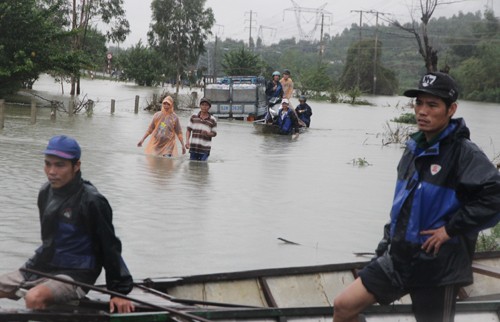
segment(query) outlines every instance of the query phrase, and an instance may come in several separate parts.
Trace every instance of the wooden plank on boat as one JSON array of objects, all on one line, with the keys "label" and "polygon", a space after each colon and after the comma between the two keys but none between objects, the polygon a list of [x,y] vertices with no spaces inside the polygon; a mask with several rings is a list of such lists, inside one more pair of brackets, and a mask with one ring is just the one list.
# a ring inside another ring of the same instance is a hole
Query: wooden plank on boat
[{"label": "wooden plank on boat", "polygon": [[16,322],[50,321],[53,322],[65,322],[69,321],[76,322],[109,322],[110,319],[109,315],[98,312],[80,312],[77,310],[69,312],[53,311],[38,311],[20,310],[18,311],[11,310],[7,311],[0,311],[0,321],[5,322],[15,321]]},{"label": "wooden plank on boat", "polygon": [[228,303],[233,304],[240,304],[248,306],[265,307],[267,304],[260,285],[257,279],[253,278],[248,280],[226,281],[219,281],[175,286],[167,289],[167,293],[177,298],[186,298],[204,301]]},{"label": "wooden plank on boat", "polygon": [[[177,309],[186,307],[186,305],[170,301],[162,297],[148,292],[137,287],[134,287],[128,295],[129,296],[136,299],[159,306],[173,308]],[[109,300],[110,296],[96,291],[90,290],[86,297],[96,305],[98,303],[103,303],[104,307],[108,307]],[[136,303],[133,305],[143,308],[148,308],[147,306],[141,305]]]},{"label": "wooden plank on boat", "polygon": [[472,266],[473,270],[474,284],[464,287],[464,290],[468,298],[481,300],[486,299],[495,299],[500,300],[500,261],[493,259],[482,259],[474,261]]},{"label": "wooden plank on boat", "polygon": [[[212,319],[227,321],[237,321],[242,319],[259,322],[275,319],[292,322],[331,321],[333,299],[357,277],[357,271],[365,266],[368,261],[347,263],[297,267],[275,268],[235,272],[186,276],[169,281],[150,279],[151,287],[179,298],[184,298],[260,307],[259,309],[247,308],[217,308],[204,306],[206,314]],[[498,321],[500,282],[500,252],[495,253],[480,254],[474,258],[474,272],[475,284],[461,291],[461,299],[456,305],[462,310],[457,314],[457,321],[473,320]],[[389,307],[375,306],[366,309],[367,321],[415,321],[411,312],[411,297],[407,295]],[[465,306],[463,299],[469,299],[477,306]],[[480,300],[485,301],[490,307],[478,306]],[[323,314],[314,311],[321,306]]]},{"label": "wooden plank on boat", "polygon": [[495,265],[495,262],[493,262],[489,265],[488,265],[481,263],[473,263],[472,267],[474,272],[479,273],[483,275],[500,279],[500,268],[498,267],[492,266],[490,265]]},{"label": "wooden plank on boat", "polygon": [[330,272],[361,269],[369,263],[368,261],[360,261],[358,262],[319,265],[311,266],[303,266],[279,268],[258,269],[254,270],[241,271],[220,273],[193,275],[173,278],[168,280],[148,278],[147,280],[150,285],[157,287],[164,287],[179,285],[185,285],[197,283],[220,281],[231,281],[251,279],[261,277],[282,276]]},{"label": "wooden plank on boat", "polygon": [[172,316],[165,312],[136,312],[134,313],[114,314],[110,316],[109,322],[168,322],[173,322],[178,321],[170,317]]},{"label": "wooden plank on boat", "polygon": [[332,304],[335,296],[350,283],[354,281],[354,277],[350,271],[342,271],[340,272],[324,273],[279,277],[271,277],[266,279],[278,307],[296,307],[319,306],[328,306]]},{"label": "wooden plank on boat", "polygon": [[[226,310],[204,311],[195,310],[191,312],[211,320],[222,321],[253,321],[257,322],[268,321],[271,319],[283,318],[292,322],[312,322],[317,321],[331,322],[334,310],[332,307],[300,307],[298,308],[273,308],[251,309],[236,309]],[[468,322],[472,321],[491,322],[500,322],[498,311],[500,307],[500,302],[477,303],[459,302],[457,304],[455,322]],[[390,305],[384,306],[376,305],[368,307],[363,313],[363,316],[367,322],[399,322],[403,321],[412,322],[416,322],[409,304],[403,305]]]}]

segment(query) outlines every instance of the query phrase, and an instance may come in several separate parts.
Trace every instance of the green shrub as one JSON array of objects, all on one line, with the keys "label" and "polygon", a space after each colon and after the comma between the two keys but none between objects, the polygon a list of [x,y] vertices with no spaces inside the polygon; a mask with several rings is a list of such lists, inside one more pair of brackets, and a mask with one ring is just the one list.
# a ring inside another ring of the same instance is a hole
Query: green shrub
[{"label": "green shrub", "polygon": [[477,252],[486,251],[491,251],[500,250],[500,246],[499,242],[500,236],[500,224],[497,224],[496,226],[492,228],[489,232],[483,231],[479,233],[478,240],[476,246],[476,250]]},{"label": "green shrub", "polygon": [[414,113],[404,113],[400,115],[400,116],[393,119],[391,121],[398,123],[412,124],[416,124],[416,120],[415,115]]}]

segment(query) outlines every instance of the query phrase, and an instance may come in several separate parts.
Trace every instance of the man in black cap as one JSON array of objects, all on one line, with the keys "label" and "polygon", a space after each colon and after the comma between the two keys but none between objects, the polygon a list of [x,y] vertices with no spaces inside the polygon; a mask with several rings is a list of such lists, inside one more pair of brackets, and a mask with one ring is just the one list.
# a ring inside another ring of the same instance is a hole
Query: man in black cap
[{"label": "man in black cap", "polygon": [[[45,164],[44,168],[48,181],[41,188],[38,197],[38,204],[41,227],[42,244],[31,258],[24,264],[24,268],[66,279],[88,284],[94,284],[104,266],[106,274],[106,283],[109,290],[126,295],[132,290],[133,280],[121,256],[121,241],[116,237],[112,221],[112,210],[106,198],[88,181],[82,179],[80,168],[81,149],[76,140],[70,137],[62,135],[51,138],[45,150]],[[63,303],[83,298],[87,291],[72,284],[45,278],[36,274],[20,270],[0,276],[0,298],[16,299],[23,296],[27,308],[37,310],[44,309],[52,304]],[[134,306],[129,300],[113,296],[110,301],[110,311],[124,313],[134,311]]]},{"label": "man in black cap", "polygon": [[377,247],[375,259],[359,273],[359,277],[334,300],[334,322],[358,321],[358,315],[368,306],[376,302],[387,305],[407,294],[411,296],[413,310],[417,321],[433,322],[454,321],[455,305],[459,288],[473,282],[471,264],[479,231],[495,225],[499,221],[500,207],[500,174],[483,152],[469,139],[470,133],[462,118],[452,118],[457,109],[458,90],[454,80],[447,74],[435,72],[426,74],[420,81],[418,88],[405,91],[404,96],[415,97],[414,108],[418,131],[411,136],[398,166],[396,187],[389,222],[384,228],[384,237]]}]

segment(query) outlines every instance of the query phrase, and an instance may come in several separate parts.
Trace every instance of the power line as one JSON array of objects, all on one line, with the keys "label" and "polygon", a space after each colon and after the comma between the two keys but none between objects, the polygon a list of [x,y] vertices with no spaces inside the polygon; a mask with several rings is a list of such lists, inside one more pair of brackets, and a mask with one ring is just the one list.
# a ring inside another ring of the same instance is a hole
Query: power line
[{"label": "power line", "polygon": [[264,30],[269,30],[271,33],[271,37],[274,39],[276,35],[277,29],[277,28],[260,25],[258,31],[258,39],[259,37],[264,44]]},{"label": "power line", "polygon": [[[331,12],[324,10],[324,7],[328,4],[326,3],[318,8],[309,8],[301,7],[293,0],[291,0],[294,7],[292,8],[285,9],[283,15],[283,21],[286,11],[293,11],[295,14],[296,21],[299,33],[300,40],[304,40],[311,41],[319,25],[321,20],[324,19],[324,16],[331,16]],[[306,33],[302,27],[302,19],[304,19],[304,13],[313,14],[313,16],[308,16],[310,20],[306,22],[310,23],[315,18],[313,29]]]},{"label": "power line", "polygon": [[493,0],[488,0],[487,3],[486,8],[489,10],[493,10]]}]

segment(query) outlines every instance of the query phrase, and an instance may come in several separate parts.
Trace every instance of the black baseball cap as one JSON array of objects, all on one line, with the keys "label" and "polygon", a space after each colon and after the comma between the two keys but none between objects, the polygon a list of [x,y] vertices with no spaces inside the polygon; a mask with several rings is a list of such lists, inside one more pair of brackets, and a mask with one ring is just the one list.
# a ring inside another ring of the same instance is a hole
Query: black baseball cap
[{"label": "black baseball cap", "polygon": [[418,89],[410,89],[405,91],[404,95],[408,97],[417,97],[417,95],[421,93],[425,93],[433,95],[441,98],[447,102],[451,103],[456,101],[458,98],[458,89],[455,80],[449,75],[445,73],[439,72],[432,72],[423,76],[420,82],[419,81]]}]

